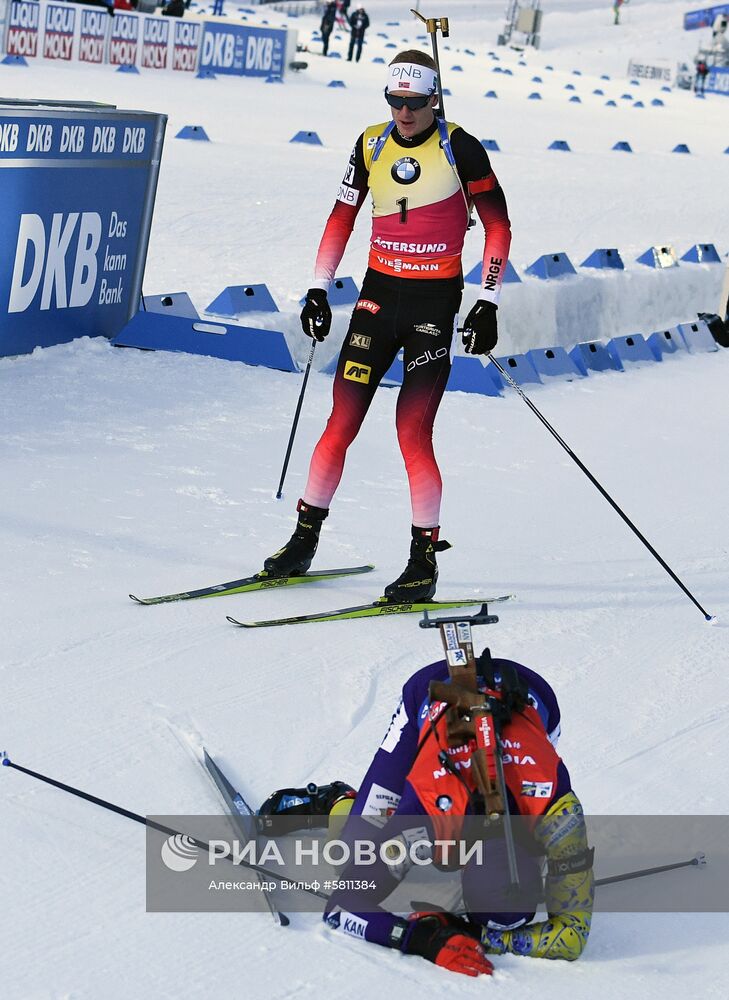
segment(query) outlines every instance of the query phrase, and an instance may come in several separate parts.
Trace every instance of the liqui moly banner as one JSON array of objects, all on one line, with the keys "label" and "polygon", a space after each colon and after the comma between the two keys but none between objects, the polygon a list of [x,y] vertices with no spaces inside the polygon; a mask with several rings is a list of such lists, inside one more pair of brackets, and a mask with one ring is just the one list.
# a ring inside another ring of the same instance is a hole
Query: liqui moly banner
[{"label": "liqui moly banner", "polygon": [[0,180],[4,197],[0,200],[0,230],[3,234],[4,251],[0,258],[0,356],[14,355],[84,336],[114,336],[138,309],[166,116],[139,112],[87,109],[74,105],[52,110],[30,105],[0,110]]},{"label": "liqui moly banner", "polygon": [[141,66],[145,68],[166,69],[168,62],[169,40],[171,24],[171,19],[160,17],[146,17],[143,22]]},{"label": "liqui moly banner", "polygon": [[68,61],[72,59],[72,55],[76,18],[79,10],[65,4],[50,3],[46,6],[44,22],[43,56],[47,59],[62,59]]},{"label": "liqui moly banner", "polygon": [[119,13],[112,19],[108,51],[108,62],[113,65],[134,65],[137,61],[140,32],[140,22],[141,18],[134,14]]},{"label": "liqui moly banner", "polygon": [[39,54],[40,22],[40,4],[34,0],[14,0],[10,5],[7,25],[6,48],[8,54],[34,58]]},{"label": "liqui moly banner", "polygon": [[105,56],[106,36],[110,18],[104,10],[81,8],[80,13],[80,32],[77,58],[82,62],[102,64]]},{"label": "liqui moly banner", "polygon": [[179,71],[190,71],[194,72],[196,68],[202,32],[202,24],[175,19],[174,26],[174,33],[172,49],[172,60],[171,69]]}]

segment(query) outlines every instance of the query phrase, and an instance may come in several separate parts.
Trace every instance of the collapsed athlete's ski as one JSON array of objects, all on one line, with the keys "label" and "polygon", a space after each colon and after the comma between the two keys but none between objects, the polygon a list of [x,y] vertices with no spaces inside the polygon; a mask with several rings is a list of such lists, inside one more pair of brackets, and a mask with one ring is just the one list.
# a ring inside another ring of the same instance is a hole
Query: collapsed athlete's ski
[{"label": "collapsed athlete's ski", "polygon": [[412,613],[420,613],[460,607],[500,603],[513,599],[515,595],[504,595],[493,598],[472,597],[449,601],[434,601],[399,603],[391,603],[382,598],[372,603],[322,613],[280,618],[269,620],[243,622],[227,615],[227,621],[241,628],[262,628],[304,623],[332,621]]},{"label": "collapsed athlete's ski", "polygon": [[370,572],[374,569],[373,565],[368,564],[360,566],[326,570],[311,571],[301,575],[295,576],[271,577],[263,571],[246,578],[190,591],[148,598],[140,598],[132,594],[128,596],[138,604],[150,605],[209,597],[223,596],[307,583]]}]

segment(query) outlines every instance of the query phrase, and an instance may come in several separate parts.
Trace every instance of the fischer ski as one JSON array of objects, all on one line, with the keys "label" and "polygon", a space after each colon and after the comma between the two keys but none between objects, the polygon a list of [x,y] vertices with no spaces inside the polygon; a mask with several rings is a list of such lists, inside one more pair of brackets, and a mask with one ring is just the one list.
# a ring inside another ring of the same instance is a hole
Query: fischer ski
[{"label": "fischer ski", "polygon": [[[254,812],[242,796],[233,786],[205,748],[202,747],[205,767],[210,777],[217,788],[225,804],[231,815],[231,821],[236,833],[246,841],[257,840],[257,836]],[[290,922],[286,915],[275,908],[268,892],[264,890],[263,895],[274,919],[280,926],[288,926]],[[257,875],[259,882],[261,882],[261,876]]]},{"label": "fischer ski", "polygon": [[427,612],[460,607],[500,603],[513,599],[516,595],[505,595],[494,598],[473,597],[449,601],[434,601],[399,603],[391,603],[382,598],[372,603],[322,613],[280,618],[269,620],[242,622],[230,616],[226,616],[229,622],[241,628],[261,628],[306,623],[332,621],[402,614]]},{"label": "fischer ski", "polygon": [[140,598],[132,594],[128,596],[135,602],[142,605],[151,605],[209,597],[223,596],[295,585],[370,572],[374,569],[374,565],[368,565],[313,571],[297,576],[269,577],[264,570],[247,578],[184,592],[147,598]]}]

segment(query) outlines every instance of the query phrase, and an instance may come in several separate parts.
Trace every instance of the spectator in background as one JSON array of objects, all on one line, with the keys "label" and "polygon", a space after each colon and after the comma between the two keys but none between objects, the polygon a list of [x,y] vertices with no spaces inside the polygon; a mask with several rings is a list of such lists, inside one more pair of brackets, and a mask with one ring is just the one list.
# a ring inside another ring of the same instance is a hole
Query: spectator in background
[{"label": "spectator in background", "polygon": [[620,10],[624,0],[614,0],[613,6],[614,16],[614,24],[617,25],[620,23]]},{"label": "spectator in background", "polygon": [[701,58],[696,62],[696,69],[694,87],[696,95],[700,93],[703,95],[705,91],[706,78],[709,73],[709,67],[705,59]]},{"label": "spectator in background", "polygon": [[364,8],[360,6],[355,11],[348,20],[351,28],[351,35],[348,56],[348,60],[352,61],[353,54],[356,46],[356,61],[360,60],[365,33],[370,23],[369,18]]},{"label": "spectator in background", "polygon": [[336,0],[332,0],[332,2],[328,3],[324,10],[320,28],[323,44],[322,55],[327,56],[328,52],[329,40],[334,27],[337,11],[337,5]]}]

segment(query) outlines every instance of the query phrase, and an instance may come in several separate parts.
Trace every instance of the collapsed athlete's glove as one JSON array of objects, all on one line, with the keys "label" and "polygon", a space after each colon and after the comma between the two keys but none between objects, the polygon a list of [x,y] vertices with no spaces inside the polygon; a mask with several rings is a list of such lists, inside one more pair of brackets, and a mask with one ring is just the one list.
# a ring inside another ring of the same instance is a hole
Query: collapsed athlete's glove
[{"label": "collapsed athlete's glove", "polygon": [[498,338],[496,313],[498,307],[493,303],[487,300],[479,299],[474,305],[466,318],[462,331],[462,341],[467,354],[476,355],[486,354],[492,351],[496,345]]},{"label": "collapsed athlete's glove", "polygon": [[328,826],[330,812],[337,803],[344,799],[355,799],[356,791],[343,781],[335,781],[329,784],[318,786],[312,782],[304,788],[289,788],[278,790],[268,797],[258,811],[258,829],[264,829],[272,825],[270,817],[301,817],[299,829],[309,829]]},{"label": "collapsed athlete's glove", "polygon": [[325,339],[330,330],[332,315],[326,291],[319,288],[312,288],[307,291],[305,302],[300,316],[303,332],[320,343]]},{"label": "collapsed athlete's glove", "polygon": [[446,913],[415,913],[410,918],[411,924],[403,941],[402,952],[418,955],[449,971],[475,977],[481,974],[492,974],[493,967],[479,942],[479,936],[476,930],[465,921]]}]

